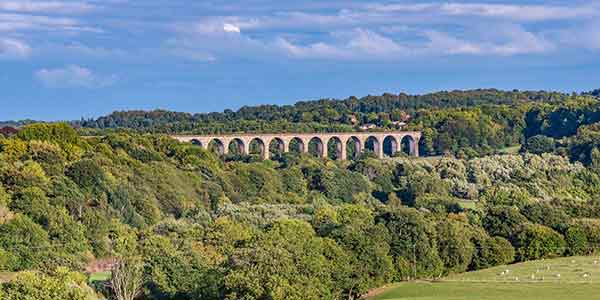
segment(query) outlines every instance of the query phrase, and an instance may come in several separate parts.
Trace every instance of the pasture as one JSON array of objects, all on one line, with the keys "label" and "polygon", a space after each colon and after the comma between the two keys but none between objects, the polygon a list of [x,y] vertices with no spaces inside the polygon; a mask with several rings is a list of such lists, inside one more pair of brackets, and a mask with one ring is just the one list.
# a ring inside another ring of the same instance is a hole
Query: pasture
[{"label": "pasture", "polygon": [[521,300],[560,300],[564,299],[577,300],[596,299],[600,293],[600,259],[596,257],[570,257],[548,260],[543,260],[528,262],[506,266],[501,266],[488,269],[449,276],[438,281],[426,282],[411,282],[396,284],[386,289],[381,293],[371,298],[373,300],[504,300],[516,299]]}]

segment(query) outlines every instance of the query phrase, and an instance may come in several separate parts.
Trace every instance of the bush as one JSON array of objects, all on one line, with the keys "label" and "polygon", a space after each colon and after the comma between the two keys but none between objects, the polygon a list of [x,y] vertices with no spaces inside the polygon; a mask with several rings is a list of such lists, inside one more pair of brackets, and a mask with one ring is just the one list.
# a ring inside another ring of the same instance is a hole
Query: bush
[{"label": "bush", "polygon": [[437,224],[437,231],[439,236],[438,247],[439,254],[444,264],[446,272],[453,273],[458,273],[466,271],[471,262],[475,248],[471,242],[471,232],[462,222],[445,220]]},{"label": "bush", "polygon": [[397,273],[402,277],[397,279],[406,279],[406,276],[413,277],[413,270],[409,272],[403,267],[407,261],[412,263],[416,257],[416,276],[432,278],[438,276],[443,272],[443,263],[440,257],[437,246],[438,242],[438,236],[435,226],[418,211],[416,209],[401,207],[393,209],[378,216],[377,221],[384,224],[388,229],[391,235],[390,246],[390,252],[396,261]]},{"label": "bush", "polygon": [[517,259],[520,261],[535,260],[543,258],[551,258],[561,256],[565,251],[566,244],[564,239],[561,235],[550,228],[542,225],[534,224],[528,224],[518,235],[516,238],[517,252]]},{"label": "bush", "polygon": [[522,215],[516,208],[499,206],[500,207],[492,207],[488,209],[483,219],[483,226],[490,235],[495,236],[500,236],[512,241],[516,234],[527,221],[527,218]]},{"label": "bush", "polygon": [[49,251],[51,248],[47,232],[39,225],[33,222],[26,216],[20,215],[16,215],[12,220],[0,226],[0,248],[9,249],[11,254],[15,259],[9,261],[8,271],[15,271],[39,268],[49,261],[50,254]]},{"label": "bush", "polygon": [[552,137],[548,137],[543,135],[535,135],[537,136],[530,137],[527,141],[525,145],[525,151],[535,154],[549,153],[554,151],[556,145],[555,141]]},{"label": "bush", "polygon": [[568,248],[567,255],[586,255],[590,253],[589,245],[585,230],[579,226],[575,225],[568,228],[565,234],[565,238]]},{"label": "bush", "polygon": [[475,247],[475,251],[473,257],[470,267],[471,270],[476,270],[488,268],[500,265],[508,264],[514,261],[515,257],[515,250],[509,241],[501,237],[491,237],[484,232],[479,232],[474,235],[473,242]]},{"label": "bush", "polygon": [[24,300],[28,299],[43,300],[94,300],[99,299],[90,287],[86,283],[86,279],[83,274],[71,272],[60,267],[53,275],[47,275],[37,272],[24,272],[20,273],[12,280],[3,286],[4,294],[1,299],[6,300]]}]

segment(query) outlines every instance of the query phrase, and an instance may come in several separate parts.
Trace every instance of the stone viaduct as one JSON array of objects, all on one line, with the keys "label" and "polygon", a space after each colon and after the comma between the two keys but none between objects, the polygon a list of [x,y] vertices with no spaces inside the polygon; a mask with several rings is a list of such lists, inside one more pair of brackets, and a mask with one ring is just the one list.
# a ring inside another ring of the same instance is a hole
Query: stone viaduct
[{"label": "stone viaduct", "polygon": [[392,131],[390,132],[352,132],[330,133],[290,133],[268,134],[242,134],[220,135],[177,135],[172,137],[182,142],[187,142],[215,151],[219,154],[228,154],[232,148],[238,154],[250,154],[252,149],[264,159],[268,158],[274,148],[278,152],[286,152],[293,151],[309,153],[309,144],[319,157],[328,157],[328,148],[329,143],[335,143],[335,158],[344,160],[348,158],[347,148],[354,144],[355,156],[366,149],[371,151],[381,158],[385,155],[390,155],[403,150],[411,156],[418,156],[419,151],[418,147],[422,132],[412,131]]}]

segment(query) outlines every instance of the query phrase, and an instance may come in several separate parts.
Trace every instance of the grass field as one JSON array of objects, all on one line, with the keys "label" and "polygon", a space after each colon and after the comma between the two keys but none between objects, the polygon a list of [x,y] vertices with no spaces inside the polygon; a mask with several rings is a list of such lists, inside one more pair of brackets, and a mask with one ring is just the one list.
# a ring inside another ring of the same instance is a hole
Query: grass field
[{"label": "grass field", "polygon": [[564,299],[575,300],[600,299],[600,258],[592,257],[576,257],[548,260],[543,260],[493,268],[479,271],[450,276],[438,282],[418,282],[402,283],[392,286],[371,299],[376,300],[470,300],[560,300]]},{"label": "grass field", "polygon": [[521,148],[521,145],[517,145],[515,146],[507,147],[499,150],[498,153],[501,154],[518,154]]},{"label": "grass field", "polygon": [[89,281],[90,283],[98,281],[106,281],[110,279],[111,277],[111,272],[98,272],[90,274],[89,279]]}]

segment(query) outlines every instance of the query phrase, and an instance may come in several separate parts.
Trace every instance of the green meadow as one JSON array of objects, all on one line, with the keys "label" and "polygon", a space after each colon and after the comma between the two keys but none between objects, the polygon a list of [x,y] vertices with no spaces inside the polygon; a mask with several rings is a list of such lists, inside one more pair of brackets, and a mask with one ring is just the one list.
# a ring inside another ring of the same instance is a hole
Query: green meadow
[{"label": "green meadow", "polygon": [[575,257],[547,260],[540,260],[506,266],[501,266],[484,270],[449,276],[439,281],[429,282],[410,282],[393,285],[371,299],[376,300],[413,300],[508,300],[512,299],[525,300],[561,300],[566,299],[575,300],[600,299],[600,258],[594,257]]}]

